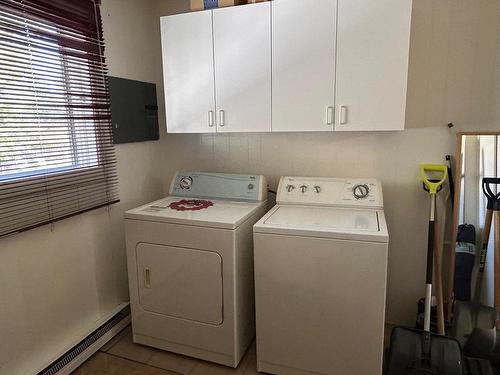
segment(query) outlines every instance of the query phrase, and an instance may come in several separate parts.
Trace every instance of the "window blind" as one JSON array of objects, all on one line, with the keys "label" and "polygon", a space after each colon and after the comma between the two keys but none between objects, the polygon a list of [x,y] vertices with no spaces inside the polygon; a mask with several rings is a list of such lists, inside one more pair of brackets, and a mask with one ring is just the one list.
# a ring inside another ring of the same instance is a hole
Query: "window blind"
[{"label": "window blind", "polygon": [[6,235],[56,221],[89,210],[118,202],[116,162],[112,140],[110,108],[100,13],[98,0],[0,0],[0,236]]}]

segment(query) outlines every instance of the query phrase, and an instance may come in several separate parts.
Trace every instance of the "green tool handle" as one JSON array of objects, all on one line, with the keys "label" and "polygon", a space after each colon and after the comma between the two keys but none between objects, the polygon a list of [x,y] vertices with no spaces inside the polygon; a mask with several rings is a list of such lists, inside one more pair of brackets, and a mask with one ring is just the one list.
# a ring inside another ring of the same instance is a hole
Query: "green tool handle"
[{"label": "green tool handle", "polygon": [[[439,188],[443,185],[446,180],[448,176],[448,171],[446,165],[430,164],[423,164],[420,169],[420,175],[422,180],[424,184],[428,189],[430,194],[437,194]],[[438,172],[442,173],[441,179],[437,181],[427,178],[427,172]]]}]

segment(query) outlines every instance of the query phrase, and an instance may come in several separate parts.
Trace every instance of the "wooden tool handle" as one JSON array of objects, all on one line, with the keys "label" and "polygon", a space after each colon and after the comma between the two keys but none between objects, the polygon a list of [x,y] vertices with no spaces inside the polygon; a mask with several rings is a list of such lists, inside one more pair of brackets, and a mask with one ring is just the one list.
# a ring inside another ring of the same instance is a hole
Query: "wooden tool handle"
[{"label": "wooden tool handle", "polygon": [[[494,230],[494,302],[496,313],[496,329],[500,331],[500,193],[498,187],[500,184],[500,178],[483,178],[482,183],[483,191],[488,200],[487,207],[488,210],[493,210]],[[493,184],[496,188],[492,188]]]},{"label": "wooden tool handle", "polygon": [[493,211],[488,209],[486,212],[485,221],[483,232],[481,238],[481,246],[479,256],[479,262],[478,273],[477,271],[474,293],[472,297],[473,304],[476,306],[480,305],[481,296],[484,273],[486,262],[487,252],[489,244],[489,239],[490,235],[493,216]]},{"label": "wooden tool handle", "polygon": [[446,317],[450,322],[453,316],[454,296],[454,281],[455,277],[456,255],[455,248],[456,250],[456,238],[458,229],[459,219],[460,198],[462,193],[461,188],[461,178],[458,177],[462,175],[462,139],[461,135],[457,135],[456,149],[455,154],[455,176],[457,176],[454,180],[454,189],[455,193],[454,196],[453,213],[451,223],[451,242],[450,247],[448,250],[448,256],[449,256],[447,268],[448,277],[447,290],[447,312]]},{"label": "wooden tool handle", "polygon": [[494,227],[494,298],[495,308],[497,312],[496,324],[496,328],[500,329],[500,273],[500,211],[496,210],[493,215]]}]

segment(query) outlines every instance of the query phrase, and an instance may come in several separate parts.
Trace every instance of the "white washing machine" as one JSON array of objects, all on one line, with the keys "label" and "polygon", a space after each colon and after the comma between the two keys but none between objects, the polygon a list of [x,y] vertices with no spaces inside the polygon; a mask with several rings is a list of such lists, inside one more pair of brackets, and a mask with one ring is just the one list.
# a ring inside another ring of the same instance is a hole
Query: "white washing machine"
[{"label": "white washing machine", "polygon": [[277,204],[254,227],[254,252],[258,370],[266,373],[291,375],[320,374],[351,375],[380,375],[382,371],[388,242],[388,234],[383,208],[382,189],[380,183],[372,179],[302,178],[282,177],[278,189]]},{"label": "white washing machine", "polygon": [[255,334],[254,311],[253,248],[253,225],[266,211],[267,184],[264,176],[203,173],[177,173],[172,182],[169,197],[126,212],[126,237],[129,283],[132,312],[132,325],[134,342],[230,366],[236,367]]}]

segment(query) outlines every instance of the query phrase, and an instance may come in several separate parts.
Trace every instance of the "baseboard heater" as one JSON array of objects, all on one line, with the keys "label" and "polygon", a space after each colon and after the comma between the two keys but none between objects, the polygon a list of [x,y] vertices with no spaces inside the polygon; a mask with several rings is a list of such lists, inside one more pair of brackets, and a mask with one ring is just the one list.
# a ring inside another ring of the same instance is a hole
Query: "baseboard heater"
[{"label": "baseboard heater", "polygon": [[69,374],[73,371],[100,349],[104,345],[130,323],[130,305],[126,306],[101,325],[71,349],[66,352],[51,364],[36,375],[64,375]]}]

